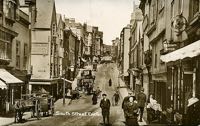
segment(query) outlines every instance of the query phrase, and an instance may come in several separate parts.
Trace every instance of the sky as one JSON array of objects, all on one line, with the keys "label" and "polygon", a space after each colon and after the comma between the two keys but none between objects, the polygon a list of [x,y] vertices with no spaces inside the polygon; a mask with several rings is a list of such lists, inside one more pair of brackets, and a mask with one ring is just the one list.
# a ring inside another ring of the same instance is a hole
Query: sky
[{"label": "sky", "polygon": [[85,23],[86,23],[93,26],[98,26],[100,31],[103,31],[103,38],[104,44],[108,44],[111,45],[112,40],[114,40],[117,36],[118,38],[123,27],[128,26],[126,25],[130,23],[131,15],[132,11],[133,13],[133,5],[134,1],[136,5],[139,5],[139,0],[60,0],[55,0],[57,14],[58,12],[67,18],[75,18],[76,22]]}]

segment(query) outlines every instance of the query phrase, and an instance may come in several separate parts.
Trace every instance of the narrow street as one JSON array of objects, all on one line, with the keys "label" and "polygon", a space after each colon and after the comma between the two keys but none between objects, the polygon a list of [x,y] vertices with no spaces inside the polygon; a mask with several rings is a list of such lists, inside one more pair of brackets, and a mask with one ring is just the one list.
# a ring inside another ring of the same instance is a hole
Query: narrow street
[{"label": "narrow street", "polygon": [[[28,120],[24,123],[12,124],[12,126],[36,126],[40,125],[45,126],[75,126],[89,126],[89,125],[93,126],[97,126],[102,125],[102,121],[101,110],[99,106],[100,99],[98,99],[98,104],[96,105],[92,105],[92,96],[90,96],[82,94],[80,99],[76,100],[73,100],[71,104],[69,105],[68,106],[67,101],[65,106],[63,106],[62,99],[61,99],[56,102],[55,109],[56,114],[52,117],[42,117],[40,121],[36,120],[38,119],[32,118]],[[118,71],[116,65],[117,64],[102,64],[104,65],[99,65],[96,74],[95,85],[95,89],[99,86],[102,91],[102,93],[106,93],[111,102],[112,102],[112,97],[118,85],[118,77],[117,73]],[[121,107],[121,103],[122,99],[120,99],[120,103],[119,106],[111,106],[110,114],[110,123],[114,126],[120,126],[124,125],[123,121],[124,121],[123,117],[123,113]],[[111,88],[108,84],[108,82],[111,77],[112,81],[112,85]],[[80,115],[80,114],[84,114],[86,112],[91,112],[91,114],[84,115]],[[65,112],[65,115],[61,115],[64,114]]]}]

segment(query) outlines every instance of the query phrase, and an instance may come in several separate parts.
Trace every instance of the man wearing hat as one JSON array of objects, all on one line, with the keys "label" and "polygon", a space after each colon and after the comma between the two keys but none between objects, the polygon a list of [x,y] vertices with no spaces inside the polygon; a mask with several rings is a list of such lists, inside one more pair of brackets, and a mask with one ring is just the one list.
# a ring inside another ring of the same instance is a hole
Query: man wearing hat
[{"label": "man wearing hat", "polygon": [[134,97],[132,92],[128,92],[128,96],[126,96],[123,100],[122,105],[122,109],[124,109],[124,105],[129,99],[131,95],[134,99],[136,97]]},{"label": "man wearing hat", "polygon": [[138,93],[137,98],[138,106],[140,110],[140,120],[138,121],[142,122],[142,119],[145,105],[146,101],[146,95],[144,93],[144,88],[142,87],[140,92]]},{"label": "man wearing hat", "polygon": [[100,106],[102,110],[102,113],[104,125],[105,125],[105,118],[107,118],[107,121],[109,125],[109,121],[110,107],[110,100],[106,98],[107,95],[106,94],[102,94],[103,98],[100,103]]}]

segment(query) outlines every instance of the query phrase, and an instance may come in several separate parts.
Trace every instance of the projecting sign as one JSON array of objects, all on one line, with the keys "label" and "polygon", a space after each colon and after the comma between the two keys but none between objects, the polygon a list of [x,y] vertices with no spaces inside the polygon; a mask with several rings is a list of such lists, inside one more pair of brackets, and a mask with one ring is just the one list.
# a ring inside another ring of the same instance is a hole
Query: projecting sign
[{"label": "projecting sign", "polygon": [[32,47],[31,54],[39,54],[43,55],[48,54],[48,44],[46,43],[32,43]]}]

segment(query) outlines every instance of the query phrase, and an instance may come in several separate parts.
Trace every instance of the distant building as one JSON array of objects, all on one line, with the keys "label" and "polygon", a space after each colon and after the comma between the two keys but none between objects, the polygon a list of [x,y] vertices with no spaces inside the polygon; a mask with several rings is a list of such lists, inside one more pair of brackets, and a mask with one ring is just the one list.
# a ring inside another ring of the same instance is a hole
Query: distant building
[{"label": "distant building", "polygon": [[112,45],[109,45],[103,44],[103,54],[104,56],[111,55],[111,53]]},{"label": "distant building", "polygon": [[144,61],[144,57],[143,48],[144,44],[143,39],[143,32],[142,25],[143,17],[142,12],[137,5],[134,5],[134,9],[132,15],[131,13],[131,18],[130,25],[131,23],[130,39],[130,43],[129,60],[129,64],[130,82],[130,87],[131,89],[136,91],[137,94],[140,90],[140,88],[144,86],[145,87],[145,91],[147,94],[146,90],[147,84],[144,85],[143,82],[144,76],[143,78]]},{"label": "distant building", "polygon": [[129,84],[129,75],[128,71],[129,67],[129,51],[130,47],[129,49],[130,41],[129,43],[130,33],[130,25],[127,25],[127,26],[123,28],[120,34],[120,55],[119,53],[120,57],[120,65],[121,75],[120,75],[127,85]]},{"label": "distant building", "polygon": [[111,55],[114,61],[115,60],[116,61],[117,60],[118,52],[118,44],[120,43],[120,39],[117,37],[116,39],[112,40],[112,46]]}]

